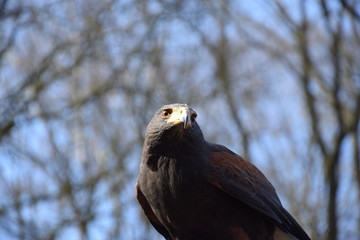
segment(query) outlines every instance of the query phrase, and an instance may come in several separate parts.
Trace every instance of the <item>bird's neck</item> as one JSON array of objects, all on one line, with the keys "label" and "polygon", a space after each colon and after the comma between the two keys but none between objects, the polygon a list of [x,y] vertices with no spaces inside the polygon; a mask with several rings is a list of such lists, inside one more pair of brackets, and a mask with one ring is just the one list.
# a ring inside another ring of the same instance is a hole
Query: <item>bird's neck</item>
[{"label": "bird's neck", "polygon": [[[171,141],[161,142],[154,141],[150,138],[145,142],[143,152],[143,156],[145,156],[145,159],[143,159],[150,168],[154,170],[158,169],[161,166],[168,166],[172,165],[174,166],[180,164],[180,166],[200,164],[207,152],[205,141],[202,139],[179,139]],[[196,159],[196,162],[193,161]]]}]

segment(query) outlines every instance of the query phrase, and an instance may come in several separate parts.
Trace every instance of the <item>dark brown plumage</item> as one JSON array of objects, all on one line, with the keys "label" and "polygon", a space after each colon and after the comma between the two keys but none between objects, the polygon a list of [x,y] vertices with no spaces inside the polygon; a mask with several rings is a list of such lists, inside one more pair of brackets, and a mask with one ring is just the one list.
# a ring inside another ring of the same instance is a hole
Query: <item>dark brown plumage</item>
[{"label": "dark brown plumage", "polygon": [[171,104],[163,107],[155,114],[147,127],[139,174],[136,187],[137,198],[147,217],[156,230],[168,240],[234,240],[291,239],[306,240],[310,239],[306,233],[289,213],[283,208],[274,188],[262,173],[253,165],[223,146],[210,143],[205,140],[197,123],[195,111],[185,104]]}]

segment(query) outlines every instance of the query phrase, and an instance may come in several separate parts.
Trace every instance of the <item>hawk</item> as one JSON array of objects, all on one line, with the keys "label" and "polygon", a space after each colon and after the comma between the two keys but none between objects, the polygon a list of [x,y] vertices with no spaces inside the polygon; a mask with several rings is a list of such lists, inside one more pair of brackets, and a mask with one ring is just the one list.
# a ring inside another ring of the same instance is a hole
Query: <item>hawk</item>
[{"label": "hawk", "polygon": [[136,185],[136,192],[138,200],[152,226],[167,240],[273,240],[287,239],[310,240],[309,236],[283,206],[273,186],[258,168],[224,146],[206,141],[196,120],[197,113],[186,104],[171,104],[164,106],[156,112],[147,127],[139,174]]}]

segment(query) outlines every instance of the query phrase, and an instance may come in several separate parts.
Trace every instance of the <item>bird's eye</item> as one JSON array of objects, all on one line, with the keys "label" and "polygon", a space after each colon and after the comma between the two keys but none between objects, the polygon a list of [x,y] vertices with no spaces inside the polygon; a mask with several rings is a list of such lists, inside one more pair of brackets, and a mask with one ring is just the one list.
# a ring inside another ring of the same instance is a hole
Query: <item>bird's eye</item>
[{"label": "bird's eye", "polygon": [[197,114],[195,112],[191,114],[191,121],[194,122],[197,116]]},{"label": "bird's eye", "polygon": [[164,109],[161,115],[162,117],[166,119],[169,118],[173,111],[171,110],[173,109]]}]

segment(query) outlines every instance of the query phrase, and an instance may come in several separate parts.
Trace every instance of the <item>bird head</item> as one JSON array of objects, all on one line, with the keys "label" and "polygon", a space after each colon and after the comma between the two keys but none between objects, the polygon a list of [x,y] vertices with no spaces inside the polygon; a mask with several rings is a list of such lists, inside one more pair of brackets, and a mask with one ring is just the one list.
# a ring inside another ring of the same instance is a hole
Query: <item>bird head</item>
[{"label": "bird head", "polygon": [[161,118],[164,123],[167,127],[171,127],[179,125],[183,128],[186,129],[190,128],[194,124],[196,120],[197,114],[194,110],[185,104],[172,104],[170,105],[166,105],[161,108],[157,113]]},{"label": "bird head", "polygon": [[202,136],[201,131],[196,121],[197,113],[190,107],[186,104],[175,103],[173,104],[165,105],[158,110],[153,117],[147,127],[146,133],[146,137],[154,140],[158,140],[162,142],[165,140],[175,142],[183,140],[187,137],[192,138],[196,136]]}]

